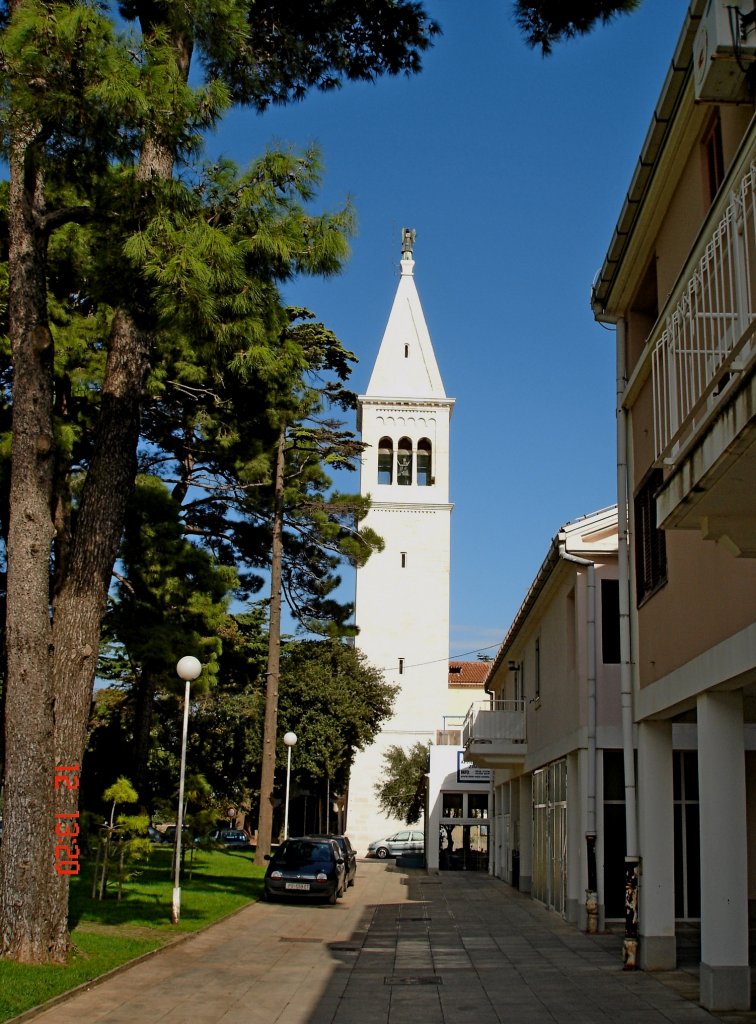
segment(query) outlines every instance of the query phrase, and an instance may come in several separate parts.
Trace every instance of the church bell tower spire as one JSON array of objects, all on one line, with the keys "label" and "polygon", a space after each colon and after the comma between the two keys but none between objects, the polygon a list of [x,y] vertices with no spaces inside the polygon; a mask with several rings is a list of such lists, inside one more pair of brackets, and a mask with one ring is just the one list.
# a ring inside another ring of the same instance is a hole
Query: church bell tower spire
[{"label": "church bell tower spire", "polygon": [[356,599],[357,646],[398,690],[392,715],[371,747],[357,755],[349,787],[347,830],[358,852],[366,852],[367,843],[402,827],[403,823],[388,819],[377,808],[374,787],[384,776],[384,754],[391,745],[408,750],[418,742],[434,741],[447,707],[450,567],[449,428],[454,401],[446,395],[414,279],[415,230],[403,228],[401,239],[400,279],[365,395],[358,396],[358,424],[366,446],[361,463],[361,493],[372,497],[368,523],[384,540],[385,548],[357,570]]}]

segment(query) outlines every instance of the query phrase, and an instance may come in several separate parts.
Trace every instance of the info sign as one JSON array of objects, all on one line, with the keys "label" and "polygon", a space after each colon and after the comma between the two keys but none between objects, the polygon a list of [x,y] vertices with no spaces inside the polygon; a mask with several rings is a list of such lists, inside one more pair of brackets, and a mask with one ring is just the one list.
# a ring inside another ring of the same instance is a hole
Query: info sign
[{"label": "info sign", "polygon": [[468,783],[489,785],[491,780],[491,773],[490,769],[477,767],[471,762],[464,760],[464,751],[460,750],[457,753],[457,783]]}]

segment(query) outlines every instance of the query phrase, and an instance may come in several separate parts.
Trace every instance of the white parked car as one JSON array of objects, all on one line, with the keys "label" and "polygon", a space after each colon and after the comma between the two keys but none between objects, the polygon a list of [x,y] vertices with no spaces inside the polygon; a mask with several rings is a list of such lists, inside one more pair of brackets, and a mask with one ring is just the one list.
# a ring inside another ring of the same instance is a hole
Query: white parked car
[{"label": "white parked car", "polygon": [[404,829],[389,836],[370,843],[368,847],[367,857],[375,856],[382,859],[399,856],[405,853],[424,853],[424,833],[418,830]]}]

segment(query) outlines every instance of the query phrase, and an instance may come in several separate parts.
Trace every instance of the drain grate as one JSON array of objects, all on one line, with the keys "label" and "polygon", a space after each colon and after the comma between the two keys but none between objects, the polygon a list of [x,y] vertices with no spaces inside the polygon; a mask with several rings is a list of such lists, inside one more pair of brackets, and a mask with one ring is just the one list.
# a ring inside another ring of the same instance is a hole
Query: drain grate
[{"label": "drain grate", "polygon": [[320,943],[324,940],[320,938],[312,937],[298,937],[280,936],[279,941],[287,943]]},{"label": "drain grate", "polygon": [[406,923],[410,922],[421,923],[430,923],[431,919],[430,916],[417,917],[399,916],[396,920],[400,923]]},{"label": "drain grate", "polygon": [[442,979],[434,975],[421,975],[419,976],[388,976],[384,977],[384,985],[393,986],[438,985],[442,985]]}]

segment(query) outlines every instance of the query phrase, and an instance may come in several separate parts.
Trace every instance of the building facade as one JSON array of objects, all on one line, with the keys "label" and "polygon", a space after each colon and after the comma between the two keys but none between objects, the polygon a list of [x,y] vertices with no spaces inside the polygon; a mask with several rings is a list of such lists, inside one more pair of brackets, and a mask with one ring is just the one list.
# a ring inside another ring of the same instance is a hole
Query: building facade
[{"label": "building facade", "polygon": [[346,828],[357,851],[364,853],[368,844],[405,824],[386,817],[377,806],[375,787],[383,778],[385,752],[391,745],[408,749],[418,742],[433,742],[447,712],[450,563],[449,436],[453,400],[446,396],[414,279],[414,232],[404,230],[398,288],[366,392],[358,398],[358,428],[366,445],[361,464],[361,493],[371,496],[372,503],[367,522],[384,539],[385,547],[356,572],[356,644],[372,664],[383,670],[385,679],[399,688],[392,717],[370,748],[358,753],[350,777]]},{"label": "building facade", "polygon": [[607,917],[623,917],[624,815],[622,785],[617,793],[616,779],[622,760],[616,506],[563,526],[557,534],[490,668],[486,685],[490,698],[470,707],[463,728],[464,757],[478,769],[491,771],[488,807],[490,829],[489,864],[491,873],[512,884],[583,929],[602,929]]},{"label": "building facade", "polygon": [[[592,301],[596,319],[616,326],[620,581],[628,625],[623,661],[637,744],[637,778],[624,778],[637,801],[637,834],[628,853],[640,863],[639,933],[641,965],[650,969],[672,967],[676,958],[675,922],[687,912],[701,915],[701,1003],[713,1011],[750,1007],[749,907],[756,898],[756,349],[756,135],[753,88],[756,34],[751,5],[695,0],[689,6],[670,69],[603,267],[594,283]],[[696,842],[699,854],[687,892],[676,885],[675,863],[685,839]],[[686,758],[676,760],[677,736],[685,737]]]}]

